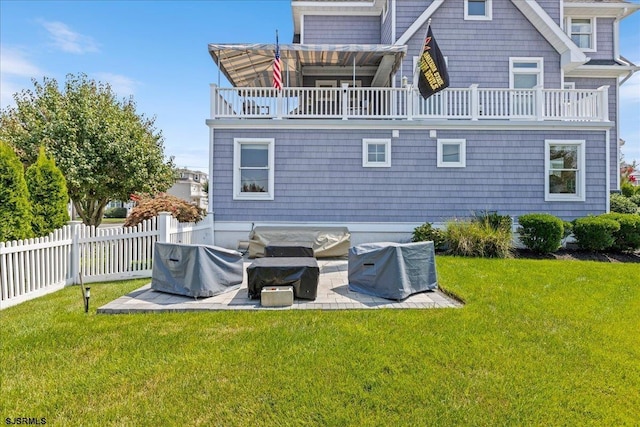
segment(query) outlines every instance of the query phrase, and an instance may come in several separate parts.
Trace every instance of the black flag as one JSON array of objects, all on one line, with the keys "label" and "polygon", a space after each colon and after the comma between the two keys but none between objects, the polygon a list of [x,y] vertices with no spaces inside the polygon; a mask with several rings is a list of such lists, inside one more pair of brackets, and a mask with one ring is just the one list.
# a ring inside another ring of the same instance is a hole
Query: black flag
[{"label": "black flag", "polygon": [[419,69],[418,90],[424,99],[448,87],[449,85],[449,76],[444,58],[440,50],[432,33],[431,27],[429,27],[422,52],[419,58],[417,65]]}]

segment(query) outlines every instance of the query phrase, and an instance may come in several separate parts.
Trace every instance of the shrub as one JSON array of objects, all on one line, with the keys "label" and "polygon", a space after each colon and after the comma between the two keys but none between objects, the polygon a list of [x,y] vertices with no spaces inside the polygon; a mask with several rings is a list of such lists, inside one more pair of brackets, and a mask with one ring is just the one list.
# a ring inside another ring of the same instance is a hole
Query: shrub
[{"label": "shrub", "polygon": [[610,199],[610,211],[620,213],[636,213],[638,209],[638,205],[634,203],[628,198],[620,194],[611,194]]},{"label": "shrub", "polygon": [[425,223],[415,228],[413,232],[412,239],[413,242],[429,241],[433,241],[435,249],[442,249],[444,245],[445,240],[443,231],[433,228],[432,224],[425,222]]},{"label": "shrub", "polygon": [[613,250],[624,252],[632,252],[640,248],[640,215],[613,213],[600,215],[599,217],[613,220],[617,222],[620,226],[619,230],[615,232],[613,236],[615,240],[612,246]]},{"label": "shrub", "polygon": [[519,216],[520,229],[519,227],[520,238],[527,248],[535,252],[545,254],[553,252],[560,248],[564,234],[564,228],[563,221],[559,218],[547,213],[534,213],[530,214]]},{"label": "shrub", "polygon": [[37,236],[44,236],[66,224],[69,220],[69,216],[67,206],[69,199],[67,191],[66,181],[61,171],[56,165],[54,159],[46,155],[44,147],[41,147],[36,161],[26,170],[26,180],[29,192],[33,215],[32,222],[33,233]]},{"label": "shrub", "polygon": [[150,219],[156,216],[161,212],[168,212],[180,222],[198,222],[203,218],[206,212],[194,204],[188,202],[175,196],[164,193],[154,196],[156,197],[137,196],[131,197],[139,203],[131,211],[124,224],[125,227],[134,226],[145,220]]},{"label": "shrub", "polygon": [[511,232],[512,226],[512,220],[510,216],[506,215],[500,215],[494,211],[482,211],[474,213],[473,221],[481,223],[496,230],[502,230],[506,231]]},{"label": "shrub", "polygon": [[31,207],[29,201],[29,194],[24,175],[24,168],[13,149],[7,144],[0,140],[0,242],[30,238],[33,234],[31,225],[32,215]]},{"label": "shrub", "polygon": [[579,246],[583,249],[597,251],[602,251],[611,247],[615,241],[614,235],[620,228],[620,224],[612,219],[590,216],[589,217],[579,218],[573,221],[573,232]]},{"label": "shrub", "polygon": [[635,189],[634,185],[629,182],[623,182],[620,187],[622,195],[623,195],[628,198],[629,198],[635,194]]},{"label": "shrub", "polygon": [[114,207],[106,210],[104,214],[105,219],[106,218],[126,218],[127,216],[127,208],[121,207]]},{"label": "shrub", "polygon": [[[630,200],[630,201],[635,204],[640,208],[640,191],[639,191],[628,199]],[[640,187],[636,187],[639,189],[640,189]]]},{"label": "shrub", "polygon": [[445,239],[450,252],[454,255],[495,258],[506,258],[511,256],[512,238],[510,227],[507,231],[504,227],[495,228],[487,222],[474,220],[470,221],[452,221],[448,223],[445,233]]}]

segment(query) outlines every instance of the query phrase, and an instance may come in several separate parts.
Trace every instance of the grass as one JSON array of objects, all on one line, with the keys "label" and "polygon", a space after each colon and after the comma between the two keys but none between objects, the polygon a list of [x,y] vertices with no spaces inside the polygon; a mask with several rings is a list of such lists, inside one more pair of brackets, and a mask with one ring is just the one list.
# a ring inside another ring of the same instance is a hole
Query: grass
[{"label": "grass", "polygon": [[49,425],[292,425],[634,425],[640,417],[640,304],[639,265],[547,260],[466,259],[441,256],[437,259],[440,285],[466,300],[464,309],[413,310],[213,312],[133,315],[96,315],[94,309],[144,284],[147,280],[92,284],[92,311],[85,316],[77,286],[1,311],[0,378],[0,417],[45,417]]}]

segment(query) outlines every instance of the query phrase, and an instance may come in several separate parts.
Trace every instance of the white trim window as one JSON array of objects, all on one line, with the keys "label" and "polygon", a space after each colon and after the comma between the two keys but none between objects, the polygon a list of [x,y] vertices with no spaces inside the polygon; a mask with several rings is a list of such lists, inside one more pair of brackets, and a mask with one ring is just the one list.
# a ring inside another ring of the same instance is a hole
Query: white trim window
[{"label": "white trim window", "polygon": [[568,23],[567,27],[569,30],[569,35],[574,43],[583,51],[593,52],[596,51],[596,17],[590,18],[568,18]]},{"label": "white trim window", "polygon": [[274,200],[274,150],[275,140],[272,138],[234,138],[233,181],[233,187],[234,191],[233,196],[234,200]]},{"label": "white trim window", "polygon": [[362,167],[391,167],[391,139],[363,139],[362,144],[363,149],[362,158]]},{"label": "white trim window", "polygon": [[464,20],[492,20],[492,0],[464,0]]},{"label": "white trim window", "polygon": [[437,139],[437,167],[443,167],[462,168],[466,167],[466,139]]},{"label": "white trim window", "polygon": [[509,83],[511,89],[531,89],[537,86],[544,86],[544,59],[541,57],[509,57],[509,63],[510,73],[509,77],[510,79]]},{"label": "white trim window", "polygon": [[585,140],[545,140],[545,201],[585,201]]}]

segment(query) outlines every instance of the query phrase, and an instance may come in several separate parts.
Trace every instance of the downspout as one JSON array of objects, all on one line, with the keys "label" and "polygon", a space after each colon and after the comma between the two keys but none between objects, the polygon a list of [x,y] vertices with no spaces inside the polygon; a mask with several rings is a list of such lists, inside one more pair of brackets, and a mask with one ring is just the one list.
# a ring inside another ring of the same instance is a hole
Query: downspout
[{"label": "downspout", "polygon": [[211,231],[211,244],[215,246],[215,225],[213,205],[213,176],[214,170],[213,166],[214,160],[214,130],[212,125],[209,125],[210,131],[209,156],[209,176],[208,199],[208,211],[207,216],[210,217]]},{"label": "downspout", "polygon": [[[610,130],[607,129],[605,132],[606,144],[606,151],[605,155],[606,163],[606,177],[605,182],[606,190],[605,195],[606,193],[606,201],[605,212],[608,213],[610,212],[610,191],[611,191],[610,187],[611,179],[610,174],[611,170],[610,159]],[[586,182],[585,184],[585,192],[586,190]]]}]

